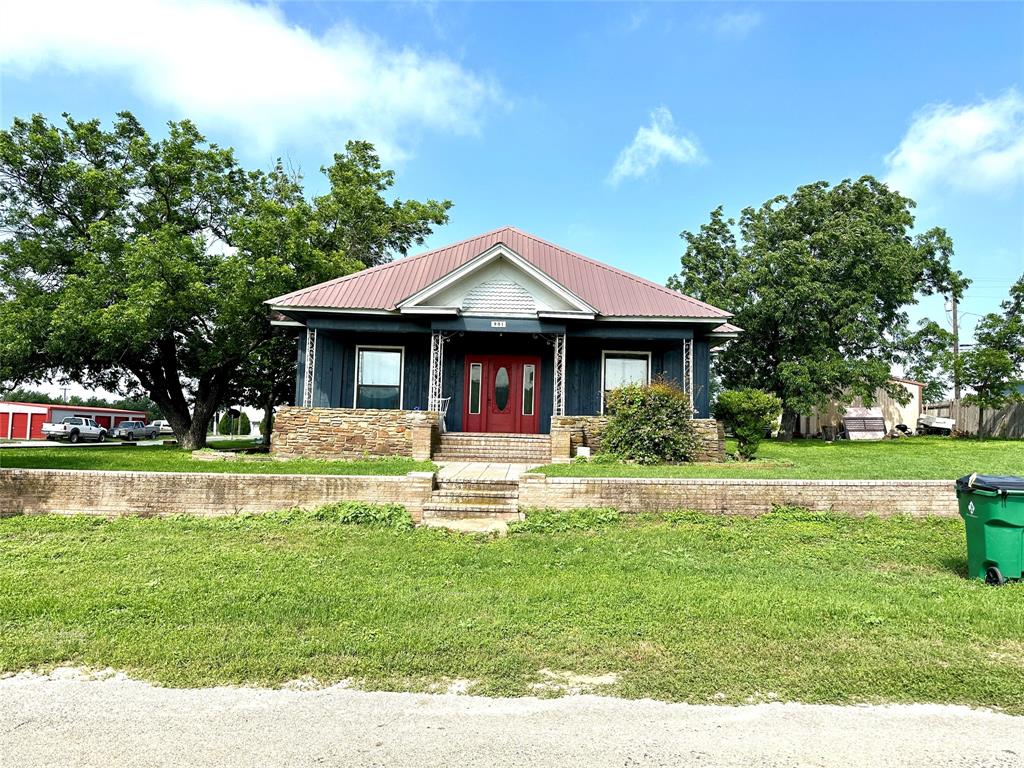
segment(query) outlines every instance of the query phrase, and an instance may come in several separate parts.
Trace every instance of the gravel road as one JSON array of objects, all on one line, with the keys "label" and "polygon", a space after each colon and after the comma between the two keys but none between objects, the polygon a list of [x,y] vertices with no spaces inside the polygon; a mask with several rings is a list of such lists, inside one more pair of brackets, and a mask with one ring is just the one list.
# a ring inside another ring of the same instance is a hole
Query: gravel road
[{"label": "gravel road", "polygon": [[117,675],[92,681],[69,669],[46,676],[23,674],[0,679],[0,766],[76,768],[86,766],[152,767],[321,766],[653,766],[787,766],[840,766],[848,768],[867,766],[1024,766],[1024,718],[952,706],[926,705],[848,707],[774,703],[739,707],[669,704],[647,700],[633,701],[585,695],[551,699],[491,699],[471,696],[360,692],[339,686],[316,690],[225,688],[201,689],[163,689]]}]

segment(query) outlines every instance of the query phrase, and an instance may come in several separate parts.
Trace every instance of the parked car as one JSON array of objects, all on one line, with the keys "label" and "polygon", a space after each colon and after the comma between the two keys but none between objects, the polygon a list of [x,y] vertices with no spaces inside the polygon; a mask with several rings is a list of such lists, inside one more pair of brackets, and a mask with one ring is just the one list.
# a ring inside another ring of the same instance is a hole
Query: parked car
[{"label": "parked car", "polygon": [[60,423],[46,422],[42,425],[42,433],[47,440],[55,440],[66,439],[73,444],[82,441],[92,441],[103,442],[107,436],[107,430],[99,425],[91,418],[79,417],[65,417]]},{"label": "parked car", "polygon": [[132,441],[138,439],[151,439],[156,437],[160,431],[160,426],[155,422],[148,425],[141,421],[123,421],[114,428],[113,433],[113,437]]},{"label": "parked car", "polygon": [[169,422],[165,420],[154,420],[150,426],[157,426],[160,434],[173,434],[173,430]]}]

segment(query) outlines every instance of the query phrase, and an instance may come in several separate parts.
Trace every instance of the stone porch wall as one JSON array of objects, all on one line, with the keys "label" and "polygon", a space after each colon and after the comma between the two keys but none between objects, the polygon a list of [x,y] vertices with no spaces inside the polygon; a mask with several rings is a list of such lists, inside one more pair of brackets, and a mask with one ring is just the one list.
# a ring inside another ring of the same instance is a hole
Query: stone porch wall
[{"label": "stone porch wall", "polygon": [[281,458],[359,458],[365,456],[404,456],[428,461],[436,448],[439,436],[439,416],[436,412],[378,409],[322,408],[287,406],[280,408],[275,416],[271,446],[272,453]]},{"label": "stone porch wall", "polygon": [[[577,448],[581,446],[591,447],[593,454],[601,451],[602,435],[608,424],[608,416],[552,416],[551,424],[552,463],[566,463],[574,457]],[[692,419],[699,443],[698,453],[694,460],[700,462],[722,462],[725,458],[725,436],[722,424],[713,419]]]},{"label": "stone porch wall", "polygon": [[209,517],[242,513],[259,513],[294,507],[312,508],[325,504],[344,500],[403,504],[417,522],[421,519],[423,506],[431,496],[434,484],[433,473],[416,472],[400,476],[364,476],[133,472],[79,470],[0,469],[0,517],[24,514],[94,515],[108,517],[127,516],[165,516],[183,514]]},{"label": "stone porch wall", "polygon": [[830,510],[856,515],[866,514],[957,517],[959,512],[956,495],[951,481],[799,480],[623,478],[591,478],[547,477],[535,472],[522,475],[519,487],[520,509],[540,508],[569,509],[587,507],[612,507],[624,512],[652,512],[688,509],[711,513],[754,516],[768,512],[775,506],[798,506],[821,511]]}]

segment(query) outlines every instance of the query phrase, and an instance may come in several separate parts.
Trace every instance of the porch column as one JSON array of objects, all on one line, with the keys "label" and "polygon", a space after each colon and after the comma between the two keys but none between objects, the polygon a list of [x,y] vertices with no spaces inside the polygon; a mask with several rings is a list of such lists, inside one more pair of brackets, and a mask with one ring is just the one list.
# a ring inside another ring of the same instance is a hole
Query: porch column
[{"label": "porch column", "polygon": [[565,416],[565,360],[566,334],[555,335],[553,344],[554,354],[554,372],[553,405],[552,416]]},{"label": "porch column", "polygon": [[447,339],[447,335],[439,331],[433,331],[431,337],[431,345],[429,366],[428,397],[427,410],[441,412],[442,408],[444,346]]},{"label": "porch column", "polygon": [[307,328],[306,335],[306,347],[304,377],[303,396],[302,405],[306,407],[312,407],[313,405],[316,359],[317,329],[313,328]]},{"label": "porch column", "polygon": [[686,339],[683,341],[682,358],[682,385],[687,393],[692,410],[694,406],[694,395],[693,390],[694,386],[693,369],[693,343],[692,339]]}]

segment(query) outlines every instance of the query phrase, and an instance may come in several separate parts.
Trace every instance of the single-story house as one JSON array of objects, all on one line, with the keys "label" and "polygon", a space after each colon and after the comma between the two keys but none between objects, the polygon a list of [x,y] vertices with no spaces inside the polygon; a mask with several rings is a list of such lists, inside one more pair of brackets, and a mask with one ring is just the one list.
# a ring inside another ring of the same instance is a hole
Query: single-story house
[{"label": "single-story house", "polygon": [[606,394],[615,387],[665,377],[689,391],[697,418],[709,415],[709,366],[712,348],[735,336],[739,329],[728,324],[728,312],[507,226],[457,243],[354,273],[269,300],[277,325],[294,329],[298,339],[294,405],[332,408],[442,411],[448,432],[547,434],[553,416],[603,414]]},{"label": "single-story house", "polygon": [[43,439],[42,424],[46,422],[59,422],[66,417],[80,417],[94,419],[99,426],[109,429],[126,420],[147,420],[147,415],[145,411],[97,407],[76,406],[64,403],[29,403],[0,401],[0,439],[20,440],[25,439]]},{"label": "single-story house", "polygon": [[[912,429],[916,429],[918,420],[923,413],[923,392],[925,384],[909,379],[893,377],[890,381],[904,388],[910,398],[906,404],[900,403],[882,388],[876,390],[872,407],[881,411],[886,432],[891,431],[897,424],[903,424]],[[803,436],[836,435],[841,431],[844,410],[837,402],[833,402],[823,409],[816,409],[810,414],[801,416],[798,425],[798,433]],[[861,408],[866,404],[858,396],[852,400],[851,407]]]}]

